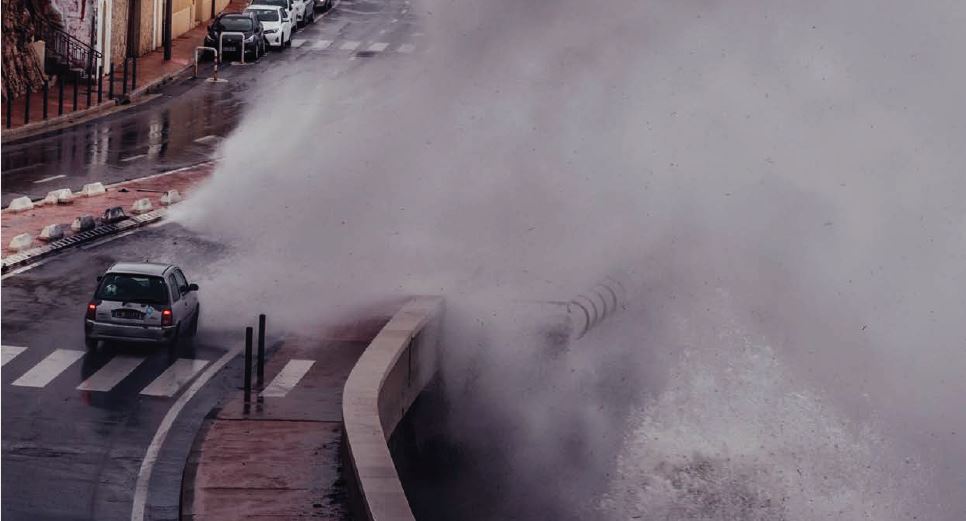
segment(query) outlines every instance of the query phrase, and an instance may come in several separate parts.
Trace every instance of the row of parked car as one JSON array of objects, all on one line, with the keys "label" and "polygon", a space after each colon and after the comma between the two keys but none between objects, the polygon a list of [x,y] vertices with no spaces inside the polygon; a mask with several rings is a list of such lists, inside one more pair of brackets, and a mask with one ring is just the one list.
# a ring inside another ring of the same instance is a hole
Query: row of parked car
[{"label": "row of parked car", "polygon": [[315,21],[317,11],[330,9],[334,0],[255,0],[241,13],[224,13],[216,17],[209,26],[205,41],[205,46],[220,49],[222,56],[245,52],[244,61],[256,61],[270,48],[280,49],[291,45],[292,35],[297,29]]}]

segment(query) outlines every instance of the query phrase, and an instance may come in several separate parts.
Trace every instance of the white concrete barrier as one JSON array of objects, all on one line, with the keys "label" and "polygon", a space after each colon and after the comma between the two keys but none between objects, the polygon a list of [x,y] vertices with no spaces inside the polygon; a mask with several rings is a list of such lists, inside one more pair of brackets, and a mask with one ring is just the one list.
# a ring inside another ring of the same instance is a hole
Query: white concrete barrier
[{"label": "white concrete barrier", "polygon": [[27,196],[23,196],[12,200],[8,206],[7,209],[14,212],[21,212],[33,209],[34,205],[31,199]]},{"label": "white concrete barrier", "polygon": [[12,251],[19,252],[23,251],[31,247],[33,240],[29,233],[23,233],[16,236],[12,239],[8,245],[8,249]]},{"label": "white concrete barrier", "polygon": [[78,217],[72,222],[71,226],[71,230],[75,232],[79,232],[86,231],[92,229],[96,226],[96,222],[92,215],[83,215]]},{"label": "white concrete barrier", "polygon": [[65,188],[56,190],[49,191],[43,202],[45,204],[69,204],[73,202],[73,194],[69,188]]},{"label": "white concrete barrier", "polygon": [[372,341],[354,366],[344,386],[342,405],[350,482],[360,519],[368,521],[415,521],[394,464],[387,441],[416,398],[437,372],[437,329],[443,305],[442,297],[420,297],[411,300],[397,313]]},{"label": "white concrete barrier", "polygon": [[64,237],[64,226],[61,224],[51,224],[44,227],[37,238],[42,241],[47,242],[58,240]]},{"label": "white concrete barrier", "polygon": [[135,201],[131,208],[131,212],[137,215],[149,212],[153,209],[150,199],[146,198],[142,198]]},{"label": "white concrete barrier", "polygon": [[184,200],[178,190],[168,190],[160,199],[160,203],[165,206],[178,203]]},{"label": "white concrete barrier", "polygon": [[96,183],[85,184],[82,189],[80,193],[87,197],[105,194],[106,190],[105,186],[100,182],[94,182]]}]

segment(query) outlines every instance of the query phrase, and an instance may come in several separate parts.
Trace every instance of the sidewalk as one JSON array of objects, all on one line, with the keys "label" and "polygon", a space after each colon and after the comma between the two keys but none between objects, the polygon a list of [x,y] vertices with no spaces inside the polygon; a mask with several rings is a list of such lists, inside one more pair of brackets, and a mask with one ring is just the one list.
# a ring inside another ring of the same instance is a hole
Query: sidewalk
[{"label": "sidewalk", "polygon": [[[343,385],[357,359],[389,318],[382,317],[353,324],[340,331],[329,331],[323,339],[290,338],[272,355],[265,368],[265,384],[276,397],[254,398],[247,410],[240,395],[206,419],[189,456],[182,485],[181,520],[188,521],[309,519],[348,520],[349,516],[341,458],[343,429],[341,407]],[[312,365],[301,379],[287,382],[292,386],[274,385],[286,378],[275,379],[287,365]]]},{"label": "sidewalk", "polygon": [[[27,117],[27,95],[18,96],[9,104],[5,94],[0,105],[0,127],[3,141],[23,138],[49,131],[68,127],[116,112],[137,103],[148,91],[158,87],[193,68],[195,48],[202,45],[207,29],[207,22],[200,24],[172,41],[172,59],[165,62],[162,47],[136,59],[136,67],[129,62],[128,67],[127,85],[124,84],[123,62],[114,64],[114,100],[109,97],[110,91],[109,64],[105,70],[101,85],[94,78],[90,87],[82,81],[77,87],[77,104],[74,103],[74,83],[69,81],[63,85],[62,115],[60,107],[61,99],[60,86],[51,80],[46,100],[41,89],[30,94],[29,121]],[[235,12],[243,10],[248,4],[248,0],[231,0],[224,12]],[[47,107],[47,120],[42,116],[45,103]],[[8,129],[8,107],[10,111],[10,125]],[[99,90],[102,102],[98,103]]]}]

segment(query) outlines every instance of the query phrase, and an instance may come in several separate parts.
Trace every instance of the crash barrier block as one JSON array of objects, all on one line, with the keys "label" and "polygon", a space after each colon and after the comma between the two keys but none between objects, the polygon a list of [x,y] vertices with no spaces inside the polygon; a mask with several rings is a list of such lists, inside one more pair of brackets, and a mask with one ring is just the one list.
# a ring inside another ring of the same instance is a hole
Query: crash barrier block
[{"label": "crash barrier block", "polygon": [[38,239],[45,242],[49,242],[53,240],[58,240],[64,237],[64,226],[61,224],[51,224],[44,227],[40,233]]},{"label": "crash barrier block", "polygon": [[168,190],[160,199],[160,203],[165,206],[178,203],[184,200],[178,190]]},{"label": "crash barrier block", "polygon": [[150,199],[146,198],[142,198],[135,201],[132,205],[131,209],[132,213],[137,215],[149,212],[153,209]]},{"label": "crash barrier block", "polygon": [[71,230],[75,232],[80,232],[89,230],[94,228],[96,224],[94,217],[90,215],[83,215],[74,219],[71,225]]},{"label": "crash barrier block", "polygon": [[23,251],[27,249],[32,245],[33,241],[31,235],[28,233],[23,233],[16,236],[12,239],[8,245],[8,249],[12,251],[18,252]]},{"label": "crash barrier block", "polygon": [[105,210],[102,219],[103,223],[112,224],[121,221],[128,218],[124,211],[122,207],[118,206],[116,207],[112,207]]},{"label": "crash barrier block", "polygon": [[26,196],[24,196],[12,200],[8,206],[8,210],[15,212],[20,212],[30,210],[34,208],[34,204],[30,198]]},{"label": "crash barrier block", "polygon": [[567,311],[572,327],[572,332],[575,338],[581,338],[591,329],[600,324],[603,320],[626,307],[626,289],[621,281],[612,277],[608,277],[589,291],[579,295],[570,301],[567,306]]},{"label": "crash barrier block", "polygon": [[69,188],[64,188],[62,189],[54,190],[49,192],[42,202],[45,204],[69,204],[73,202],[73,194]]},{"label": "crash barrier block", "polygon": [[438,368],[438,330],[443,308],[442,297],[427,297],[413,298],[399,310],[371,342],[355,364],[345,384],[342,401],[346,446],[347,471],[352,506],[357,514],[355,518],[370,521],[414,521],[414,517],[397,473],[387,441],[416,398],[434,376]]},{"label": "crash barrier block", "polygon": [[107,190],[104,185],[100,182],[94,182],[96,183],[85,184],[82,189],[80,193],[87,197],[105,194]]}]

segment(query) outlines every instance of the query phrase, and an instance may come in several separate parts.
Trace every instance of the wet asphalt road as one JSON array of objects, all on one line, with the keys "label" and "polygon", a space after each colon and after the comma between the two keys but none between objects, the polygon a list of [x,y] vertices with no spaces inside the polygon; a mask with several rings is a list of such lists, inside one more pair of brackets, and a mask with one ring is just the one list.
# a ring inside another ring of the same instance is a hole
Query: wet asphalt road
[{"label": "wet asphalt road", "polygon": [[[380,49],[378,59],[417,59],[421,46],[419,22],[413,9],[402,0],[344,0],[323,17],[293,34],[293,48],[270,52],[255,65],[225,65],[220,74],[228,83],[215,84],[189,79],[168,87],[157,98],[97,121],[24,142],[5,144],[2,148],[2,205],[19,196],[41,198],[50,190],[66,187],[76,191],[89,182],[115,183],[201,162],[211,157],[219,140],[239,124],[249,101],[246,95],[254,84],[264,78],[279,79],[271,73],[290,65],[309,64],[322,67],[330,74],[346,73],[368,61],[357,57],[372,57],[371,48]],[[202,71],[202,77],[211,72],[209,63]]]},{"label": "wet asphalt road", "polygon": [[[198,292],[203,308],[199,336],[171,353],[166,350],[122,345],[89,353],[83,343],[82,317],[99,273],[117,260],[147,260],[178,263],[190,278],[205,271],[207,264],[229,253],[221,245],[200,239],[173,223],[149,228],[108,242],[81,247],[2,281],[2,452],[2,518],[6,520],[130,520],[138,472],[147,449],[164,416],[200,373],[180,374],[170,382],[171,397],[145,394],[149,388],[184,366],[208,366],[241,343],[242,318],[237,331],[218,331],[205,326],[205,287]],[[2,204],[19,195],[41,197],[52,189],[68,186],[75,191],[87,182],[118,182],[211,159],[219,139],[243,121],[251,86],[274,69],[310,63],[333,75],[348,74],[374,59],[418,59],[416,19],[403,1],[378,2],[345,0],[319,21],[295,34],[297,45],[282,52],[271,52],[256,65],[226,67],[222,75],[230,82],[216,85],[190,79],[168,88],[157,99],[104,119],[56,134],[2,147]],[[182,469],[201,419],[241,382],[241,358],[237,357],[205,384],[176,419],[158,457],[150,483],[145,519],[177,519]],[[77,389],[89,378],[110,373],[120,363],[135,367],[98,391]],[[386,43],[380,57],[358,53]]]}]

